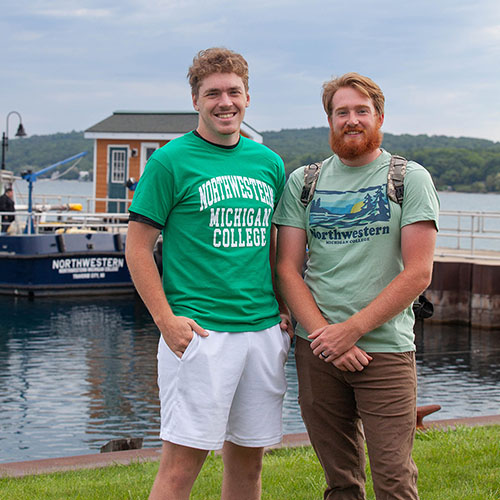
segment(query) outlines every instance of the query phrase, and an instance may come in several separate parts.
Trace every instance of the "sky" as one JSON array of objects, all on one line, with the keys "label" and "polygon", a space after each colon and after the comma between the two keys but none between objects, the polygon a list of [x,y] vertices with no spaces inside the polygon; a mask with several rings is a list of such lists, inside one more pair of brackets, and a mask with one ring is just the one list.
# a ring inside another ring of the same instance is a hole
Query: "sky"
[{"label": "sky", "polygon": [[19,111],[28,136],[85,130],[118,110],[153,111],[191,111],[192,105],[186,74],[196,52],[209,47],[223,46],[239,52],[247,59],[250,69],[250,103],[244,121],[260,132],[275,130],[328,126],[321,102],[321,86],[326,80],[350,71],[356,71],[373,79],[383,90],[386,100],[384,131],[395,134],[420,134],[474,137],[500,141],[500,2],[496,0],[356,0],[253,0],[248,1],[196,0],[3,0],[0,15],[0,130],[14,136],[19,122],[15,113],[7,120],[9,111]]}]

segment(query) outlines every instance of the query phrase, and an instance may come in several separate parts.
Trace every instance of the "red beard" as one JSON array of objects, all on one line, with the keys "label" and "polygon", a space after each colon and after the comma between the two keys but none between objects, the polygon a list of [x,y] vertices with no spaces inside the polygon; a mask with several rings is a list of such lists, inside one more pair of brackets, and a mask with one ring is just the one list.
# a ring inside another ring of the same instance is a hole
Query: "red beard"
[{"label": "red beard", "polygon": [[361,131],[364,134],[361,142],[357,141],[346,141],[345,134],[349,127],[345,127],[340,132],[336,132],[330,129],[329,142],[332,151],[338,155],[340,159],[352,160],[378,149],[382,143],[383,135],[379,127],[367,129],[356,128],[351,130]]}]

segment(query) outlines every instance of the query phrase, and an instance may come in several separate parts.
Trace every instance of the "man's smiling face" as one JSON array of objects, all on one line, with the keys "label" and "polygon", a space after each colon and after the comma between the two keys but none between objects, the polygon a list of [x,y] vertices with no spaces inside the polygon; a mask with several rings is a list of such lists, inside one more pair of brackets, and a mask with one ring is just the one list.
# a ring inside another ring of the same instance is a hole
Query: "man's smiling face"
[{"label": "man's smiling face", "polygon": [[231,145],[238,143],[240,132],[240,128],[250,97],[246,91],[242,79],[234,73],[213,73],[202,80],[197,96],[192,96],[194,109],[199,111],[198,133],[205,139],[216,144]]},{"label": "man's smiling face", "polygon": [[372,161],[372,157],[378,155],[378,149],[382,141],[382,136],[380,129],[383,122],[383,116],[378,116],[371,99],[352,87],[341,87],[332,97],[332,114],[328,119],[330,126],[330,145],[333,151],[346,163],[354,162],[361,165]]}]

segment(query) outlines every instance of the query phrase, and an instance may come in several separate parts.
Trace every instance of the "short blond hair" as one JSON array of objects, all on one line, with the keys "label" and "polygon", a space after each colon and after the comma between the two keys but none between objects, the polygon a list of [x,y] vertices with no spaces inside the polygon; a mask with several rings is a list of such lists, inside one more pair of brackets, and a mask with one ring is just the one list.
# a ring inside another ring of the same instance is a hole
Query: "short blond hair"
[{"label": "short blond hair", "polygon": [[322,98],[323,106],[329,118],[332,114],[332,100],[334,95],[340,88],[347,87],[354,88],[372,100],[375,110],[381,118],[384,114],[385,98],[379,86],[374,81],[367,77],[354,72],[350,72],[338,77],[337,77],[323,84]]},{"label": "short blond hair", "polygon": [[200,51],[193,59],[193,63],[190,67],[187,75],[191,89],[192,94],[197,96],[203,79],[215,73],[234,73],[241,78],[247,92],[249,88],[248,83],[248,65],[245,59],[239,54],[233,51],[223,47],[216,47]]}]

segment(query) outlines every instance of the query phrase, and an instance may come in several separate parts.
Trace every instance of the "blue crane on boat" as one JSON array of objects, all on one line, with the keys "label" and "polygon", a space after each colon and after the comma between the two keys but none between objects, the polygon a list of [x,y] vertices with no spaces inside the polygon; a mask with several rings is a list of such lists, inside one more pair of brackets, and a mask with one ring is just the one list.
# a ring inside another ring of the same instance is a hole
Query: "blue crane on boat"
[{"label": "blue crane on boat", "polygon": [[82,152],[78,154],[68,158],[46,167],[37,172],[32,172],[32,170],[28,170],[21,173],[21,177],[28,182],[28,217],[24,232],[30,234],[34,232],[33,220],[32,216],[33,208],[32,193],[33,195],[33,185],[41,175],[42,175],[57,167],[65,164],[75,160],[78,160],[87,154],[87,152]]}]

